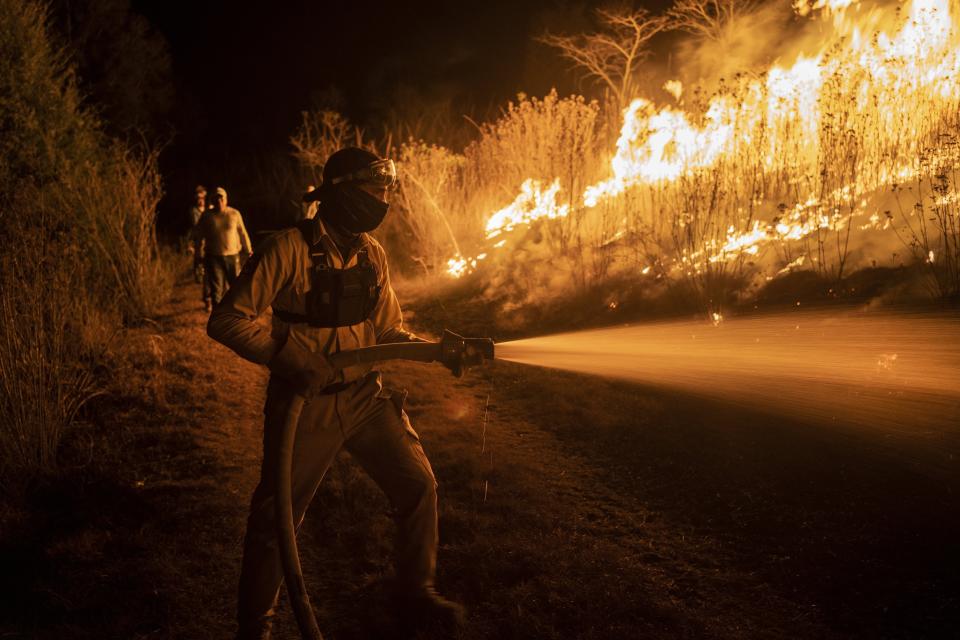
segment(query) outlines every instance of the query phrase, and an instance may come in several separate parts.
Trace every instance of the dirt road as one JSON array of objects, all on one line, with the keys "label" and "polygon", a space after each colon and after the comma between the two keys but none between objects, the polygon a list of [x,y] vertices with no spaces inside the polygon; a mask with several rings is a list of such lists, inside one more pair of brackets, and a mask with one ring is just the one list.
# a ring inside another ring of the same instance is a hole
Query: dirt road
[{"label": "dirt road", "polygon": [[[463,638],[950,638],[960,619],[960,514],[956,507],[956,474],[929,474],[864,440],[824,426],[803,424],[660,390],[499,362],[459,381],[438,365],[394,363],[384,367],[386,384],[410,391],[407,408],[439,478],[441,512],[440,589],[468,606],[472,614]],[[7,601],[11,624],[0,627],[0,637],[143,638],[230,638],[233,606],[246,504],[258,476],[265,372],[205,338],[204,317],[192,287],[183,284],[160,323],[137,333],[127,376],[137,393],[98,406],[121,444],[111,462],[124,471],[96,485],[87,466],[77,487],[59,487],[35,508],[56,512],[83,498],[68,526],[55,520],[45,540],[20,546],[34,555],[5,574],[10,587],[19,580],[19,601]],[[300,538],[305,573],[324,633],[333,638],[384,638],[393,635],[384,582],[390,575],[391,524],[386,501],[344,453],[327,476],[307,516]],[[282,603],[276,638],[297,638],[287,605]]]}]

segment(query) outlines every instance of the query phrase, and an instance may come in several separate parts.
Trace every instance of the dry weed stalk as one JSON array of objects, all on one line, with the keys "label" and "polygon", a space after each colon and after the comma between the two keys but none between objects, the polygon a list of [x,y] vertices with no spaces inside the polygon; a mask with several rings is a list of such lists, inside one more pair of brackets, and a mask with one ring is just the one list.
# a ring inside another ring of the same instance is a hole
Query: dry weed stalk
[{"label": "dry weed stalk", "polygon": [[82,283],[77,272],[58,267],[66,257],[61,248],[34,237],[19,246],[16,254],[4,254],[0,260],[0,280],[4,294],[0,299],[0,466],[4,471],[3,478],[24,480],[41,471],[51,471],[56,468],[58,447],[63,431],[73,420],[77,412],[96,392],[91,365],[97,346],[78,340],[87,321],[97,317],[87,313],[85,298],[74,294]]},{"label": "dry weed stalk", "polygon": [[121,328],[120,319],[133,322],[154,311],[168,289],[169,271],[159,259],[153,221],[161,190],[156,152],[135,153],[127,146],[107,138],[95,116],[83,107],[69,66],[47,31],[47,14],[42,4],[25,0],[0,0],[0,121],[5,123],[0,149],[0,232],[9,251],[0,256],[0,471],[0,481],[25,479],[55,469],[59,438],[94,391],[93,367],[103,358],[106,341]]},{"label": "dry weed stalk", "polygon": [[[933,145],[918,161],[918,176],[914,183],[915,189],[908,192],[900,185],[895,185],[893,190],[899,214],[899,226],[894,225],[894,231],[917,263],[923,265],[928,275],[932,294],[944,300],[960,301],[960,207],[957,202],[960,185],[958,170],[960,163],[960,147],[955,134],[943,134],[935,139]],[[912,202],[912,206],[905,206],[905,201]],[[892,220],[893,216],[887,211],[887,216]]]},{"label": "dry weed stalk", "polygon": [[327,158],[335,151],[345,146],[351,145],[363,147],[362,131],[350,123],[339,113],[329,110],[301,112],[301,124],[289,141],[294,148],[294,156],[312,173],[314,184],[319,184],[321,180],[322,170]]}]

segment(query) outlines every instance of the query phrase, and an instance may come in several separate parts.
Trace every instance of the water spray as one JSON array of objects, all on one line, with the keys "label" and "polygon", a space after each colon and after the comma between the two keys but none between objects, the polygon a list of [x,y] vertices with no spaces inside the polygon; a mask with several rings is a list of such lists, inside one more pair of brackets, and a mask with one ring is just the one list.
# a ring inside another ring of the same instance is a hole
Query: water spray
[{"label": "water spray", "polygon": [[593,330],[498,343],[496,357],[500,360],[603,376],[682,391],[823,424],[842,424],[877,430],[886,435],[931,437],[957,430],[960,418],[960,318],[950,313],[851,312],[844,314],[799,310],[785,314],[752,316],[718,322],[676,321]]},{"label": "water spray", "polygon": [[[685,392],[828,425],[839,424],[877,431],[885,437],[936,439],[959,430],[960,420],[960,321],[956,314],[923,312],[851,312],[844,314],[800,310],[787,314],[761,315],[721,321],[673,321],[591,330],[497,343],[495,352],[498,360],[613,378]],[[321,640],[302,576],[293,520],[290,479],[294,439],[304,399],[296,395],[288,411],[279,450],[277,512],[281,557],[290,598],[303,638]],[[447,331],[439,342],[387,344],[334,354],[329,358],[334,369],[394,359],[444,363],[458,378],[470,366],[494,359],[494,342],[489,339],[466,339]],[[954,452],[940,451],[946,457]]]}]

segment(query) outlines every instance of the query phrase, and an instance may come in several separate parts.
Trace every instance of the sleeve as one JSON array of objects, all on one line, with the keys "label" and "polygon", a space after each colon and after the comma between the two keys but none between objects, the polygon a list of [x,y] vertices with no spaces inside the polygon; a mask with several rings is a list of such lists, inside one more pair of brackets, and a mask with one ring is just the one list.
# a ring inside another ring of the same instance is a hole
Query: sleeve
[{"label": "sleeve", "polygon": [[382,247],[376,246],[374,250],[381,275],[380,279],[381,293],[377,304],[371,316],[374,326],[377,344],[401,342],[419,342],[424,341],[404,328],[401,307],[391,284],[387,259]]},{"label": "sleeve", "polygon": [[214,308],[207,325],[207,332],[210,337],[228,347],[244,358],[255,363],[264,364],[270,361],[283,345],[272,337],[270,331],[256,320],[271,305],[279,291],[290,284],[295,267],[288,236],[274,237],[265,242],[262,250],[249,259],[222,301]]},{"label": "sleeve", "polygon": [[237,225],[241,243],[241,250],[249,255],[253,253],[252,249],[252,245],[244,224],[242,215],[237,210]]}]

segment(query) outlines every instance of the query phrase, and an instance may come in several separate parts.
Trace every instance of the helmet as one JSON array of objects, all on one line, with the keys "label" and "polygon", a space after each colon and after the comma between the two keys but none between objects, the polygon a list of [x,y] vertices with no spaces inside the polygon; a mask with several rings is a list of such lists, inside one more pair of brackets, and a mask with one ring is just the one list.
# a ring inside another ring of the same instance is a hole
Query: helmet
[{"label": "helmet", "polygon": [[397,185],[397,175],[395,163],[388,159],[382,159],[370,151],[356,147],[348,147],[337,151],[328,158],[323,170],[323,180],[321,188],[306,193],[303,197],[303,201],[310,202],[321,199],[330,188],[338,184],[351,183],[374,185],[388,189],[394,189]]}]

